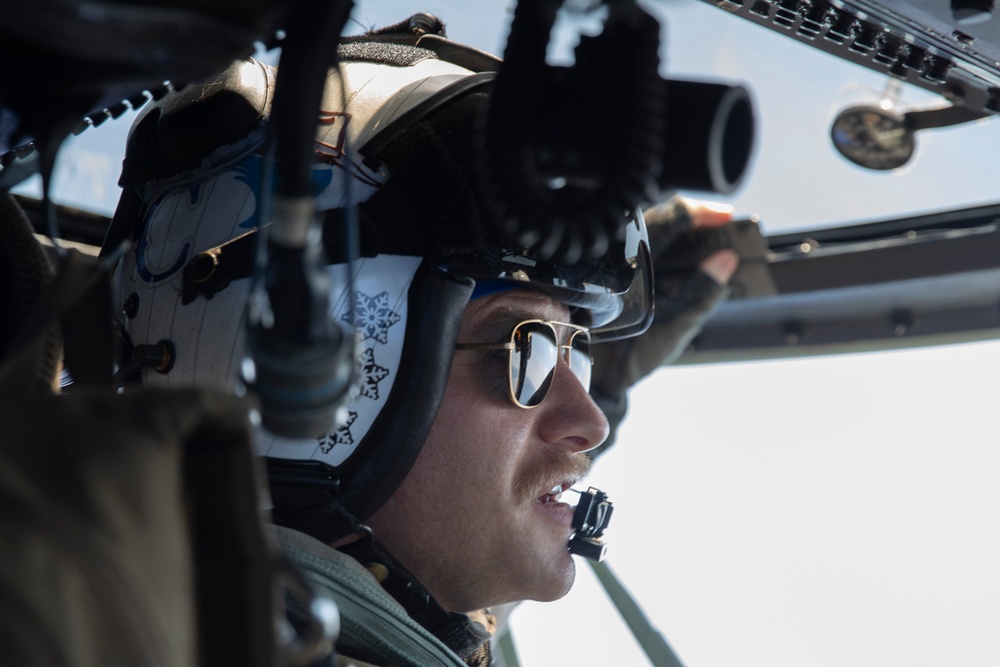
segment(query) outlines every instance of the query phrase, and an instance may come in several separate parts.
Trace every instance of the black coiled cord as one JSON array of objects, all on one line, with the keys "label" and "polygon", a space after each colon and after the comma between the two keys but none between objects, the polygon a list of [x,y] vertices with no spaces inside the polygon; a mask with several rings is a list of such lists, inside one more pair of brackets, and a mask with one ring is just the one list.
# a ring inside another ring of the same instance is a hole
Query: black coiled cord
[{"label": "black coiled cord", "polygon": [[658,189],[656,184],[662,152],[665,109],[664,89],[659,74],[659,23],[631,0],[611,0],[602,34],[581,39],[573,68],[550,66],[545,63],[546,50],[559,7],[560,0],[536,0],[518,2],[501,68],[480,132],[481,182],[486,206],[503,233],[512,235],[538,258],[568,264],[601,256],[623,228],[624,212],[650,203]]}]

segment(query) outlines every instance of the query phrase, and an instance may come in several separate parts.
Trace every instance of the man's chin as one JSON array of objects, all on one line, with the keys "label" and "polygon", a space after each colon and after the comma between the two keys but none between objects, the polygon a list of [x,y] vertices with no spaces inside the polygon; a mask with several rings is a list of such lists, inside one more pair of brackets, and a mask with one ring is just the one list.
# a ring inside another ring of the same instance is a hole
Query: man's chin
[{"label": "man's chin", "polygon": [[560,572],[553,572],[544,583],[540,584],[535,592],[529,599],[540,602],[553,602],[566,596],[572,588],[575,581],[576,568],[574,559],[566,552],[567,562],[562,565]]}]

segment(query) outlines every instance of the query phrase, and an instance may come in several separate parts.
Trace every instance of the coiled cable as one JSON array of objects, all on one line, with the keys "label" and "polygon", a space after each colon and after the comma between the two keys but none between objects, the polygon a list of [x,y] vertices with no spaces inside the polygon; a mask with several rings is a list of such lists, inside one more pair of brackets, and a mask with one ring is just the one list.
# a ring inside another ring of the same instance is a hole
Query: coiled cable
[{"label": "coiled cable", "polygon": [[581,38],[573,67],[548,66],[544,57],[560,4],[557,0],[536,0],[517,4],[500,73],[480,130],[480,174],[484,200],[497,225],[540,259],[569,264],[602,256],[623,226],[624,212],[649,203],[657,191],[656,179],[661,158],[664,128],[664,89],[658,72],[660,24],[632,0],[611,0],[601,35]]}]

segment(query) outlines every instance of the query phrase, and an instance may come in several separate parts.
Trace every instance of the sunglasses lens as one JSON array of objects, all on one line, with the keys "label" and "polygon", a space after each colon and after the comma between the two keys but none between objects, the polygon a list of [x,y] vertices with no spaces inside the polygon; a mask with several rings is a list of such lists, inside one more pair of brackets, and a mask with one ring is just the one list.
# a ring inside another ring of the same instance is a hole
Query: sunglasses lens
[{"label": "sunglasses lens", "polygon": [[[552,328],[546,324],[538,322],[527,322],[518,325],[513,334],[514,348],[511,353],[510,370],[513,395],[519,404],[526,407],[537,406],[547,394],[560,353]],[[592,367],[589,352],[589,336],[583,331],[572,336],[572,348],[568,358],[570,369],[585,389],[589,391]]]},{"label": "sunglasses lens", "polygon": [[523,323],[515,329],[513,336],[514,348],[511,352],[510,370],[512,391],[517,402],[523,406],[531,407],[539,404],[546,394],[558,359],[558,349],[551,329],[542,323]]}]

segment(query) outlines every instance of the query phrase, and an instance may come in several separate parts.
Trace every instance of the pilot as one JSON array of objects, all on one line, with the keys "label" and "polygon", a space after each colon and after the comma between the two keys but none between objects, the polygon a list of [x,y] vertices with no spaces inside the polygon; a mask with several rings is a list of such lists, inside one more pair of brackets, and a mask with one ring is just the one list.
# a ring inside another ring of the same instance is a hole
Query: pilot
[{"label": "pilot", "polygon": [[[336,652],[358,664],[488,665],[493,619],[487,610],[523,600],[555,601],[570,591],[576,569],[567,544],[574,532],[574,491],[613,429],[595,397],[621,419],[627,386],[681,351],[721,299],[738,260],[730,249],[712,253],[690,272],[656,279],[671,301],[639,345],[628,337],[647,328],[653,313],[652,266],[657,254],[678,229],[725,224],[727,208],[678,198],[651,210],[651,230],[638,210],[622,211],[618,232],[601,255],[570,260],[546,257],[510,238],[476,184],[475,133],[499,60],[432,34],[419,39],[402,25],[345,42],[326,86],[312,172],[331,287],[330,318],[354,331],[355,381],[334,429],[305,439],[259,432],[258,449],[269,470],[271,517],[283,549],[313,583],[333,595],[343,619]],[[127,334],[134,345],[168,341],[173,351],[169,365],[127,368],[122,381],[164,386],[209,385],[239,389],[247,382],[246,306],[257,284],[253,260],[258,234],[267,233],[259,187],[274,70],[253,60],[237,63],[212,86],[186,89],[144,110],[131,130],[121,181],[124,194],[114,222],[133,241],[117,272]],[[360,230],[356,254],[343,238],[354,215]]]}]

